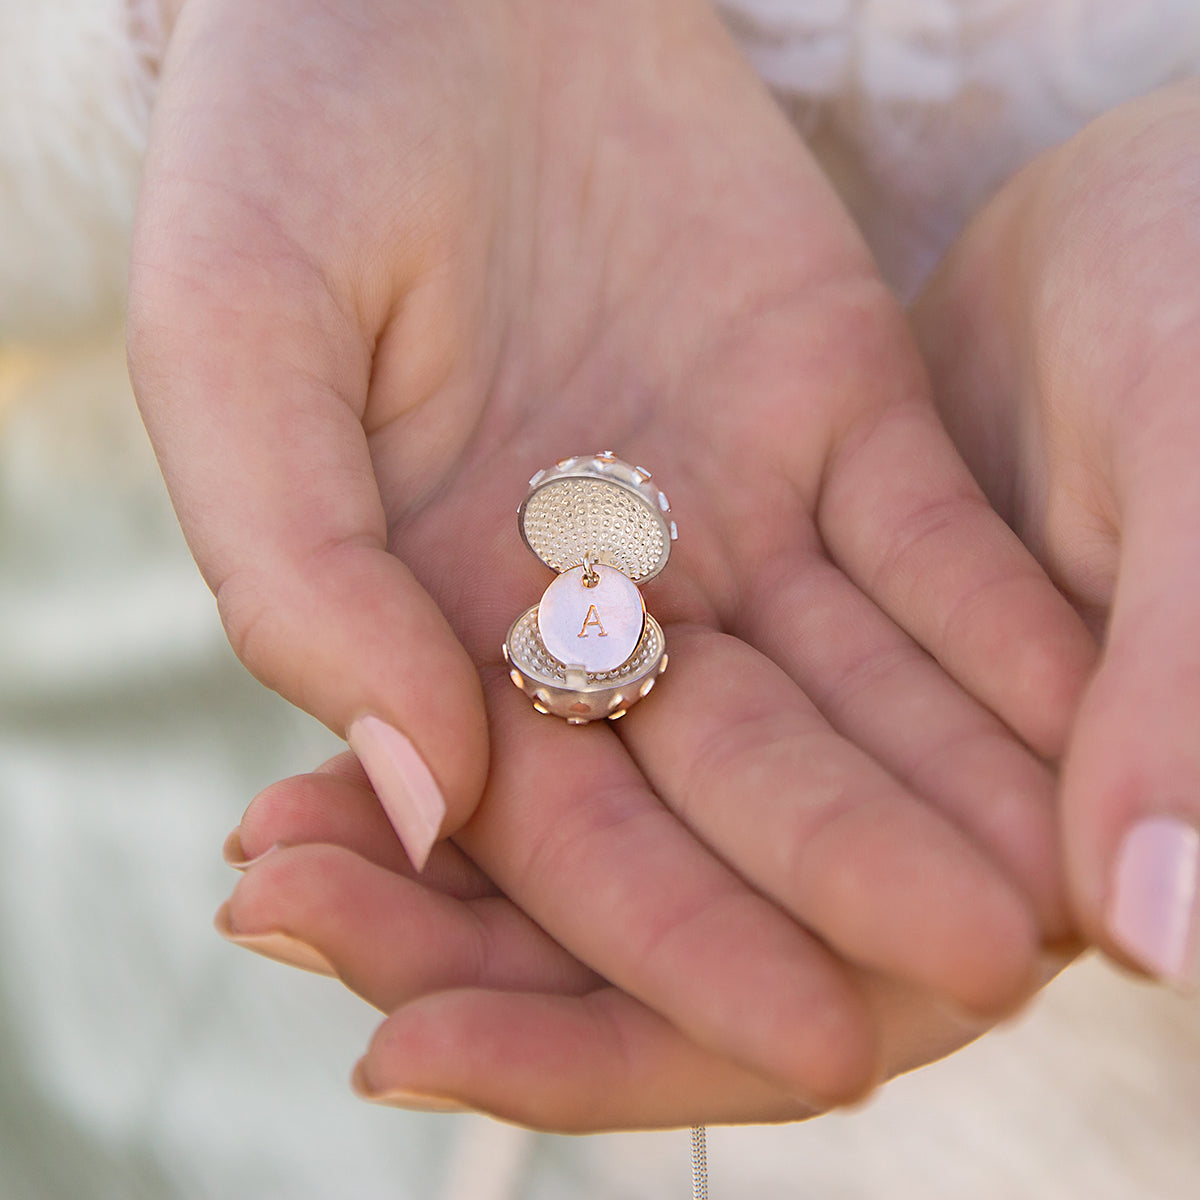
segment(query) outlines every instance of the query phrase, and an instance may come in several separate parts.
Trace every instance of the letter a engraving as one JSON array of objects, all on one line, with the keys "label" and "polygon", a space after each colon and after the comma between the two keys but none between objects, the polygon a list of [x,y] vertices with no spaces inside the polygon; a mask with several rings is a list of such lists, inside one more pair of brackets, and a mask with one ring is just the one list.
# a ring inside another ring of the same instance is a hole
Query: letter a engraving
[{"label": "letter a engraving", "polygon": [[580,633],[576,636],[579,638],[585,638],[589,636],[588,631],[589,627],[594,626],[598,628],[600,637],[608,637],[595,606],[593,603],[589,608],[584,621]]},{"label": "letter a engraving", "polygon": [[645,611],[636,585],[614,568],[597,565],[594,569],[599,581],[589,589],[582,578],[585,569],[581,566],[562,572],[546,590],[537,609],[537,628],[547,652],[564,668],[581,667],[590,674],[611,672],[621,667],[636,651],[645,627]]}]

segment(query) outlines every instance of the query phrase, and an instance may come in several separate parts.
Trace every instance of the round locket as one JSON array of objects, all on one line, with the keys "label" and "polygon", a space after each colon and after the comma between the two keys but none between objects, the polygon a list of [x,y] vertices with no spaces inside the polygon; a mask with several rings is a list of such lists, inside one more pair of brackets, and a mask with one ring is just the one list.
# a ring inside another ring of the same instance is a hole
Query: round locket
[{"label": "round locket", "polygon": [[529,696],[538,710],[580,725],[599,718],[617,719],[650,691],[668,663],[662,629],[646,611],[638,585],[656,576],[665,566],[677,531],[666,495],[653,483],[651,473],[605,451],[597,455],[570,457],[535,475],[518,510],[518,526],[526,544],[556,575],[537,604],[520,616],[510,629],[503,649],[513,683]]}]

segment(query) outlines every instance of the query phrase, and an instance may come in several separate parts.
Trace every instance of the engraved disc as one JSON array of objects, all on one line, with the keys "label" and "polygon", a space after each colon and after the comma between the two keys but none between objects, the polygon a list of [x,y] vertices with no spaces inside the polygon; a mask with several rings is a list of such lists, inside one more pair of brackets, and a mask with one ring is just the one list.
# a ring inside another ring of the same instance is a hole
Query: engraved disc
[{"label": "engraved disc", "polygon": [[566,666],[579,666],[593,674],[616,670],[632,656],[641,639],[645,623],[644,603],[637,587],[619,571],[602,565],[594,568],[598,581],[593,587],[586,586],[584,569],[581,565],[564,572],[547,588],[537,608],[538,629],[545,647],[553,657]]}]

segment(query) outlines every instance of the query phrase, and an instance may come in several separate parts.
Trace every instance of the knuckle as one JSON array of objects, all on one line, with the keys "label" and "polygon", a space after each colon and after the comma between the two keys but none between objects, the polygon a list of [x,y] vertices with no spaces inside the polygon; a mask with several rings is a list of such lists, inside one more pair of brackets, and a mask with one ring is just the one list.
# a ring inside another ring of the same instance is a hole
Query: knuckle
[{"label": "knuckle", "polygon": [[906,598],[927,580],[927,571],[941,562],[946,536],[954,534],[970,516],[987,511],[986,502],[972,485],[940,490],[937,495],[924,499],[904,513],[904,519],[895,523],[893,536],[880,555],[868,583],[867,590],[870,595],[897,594]]},{"label": "knuckle", "polygon": [[253,675],[268,687],[274,687],[276,681],[272,667],[277,636],[277,607],[272,605],[261,583],[241,571],[230,575],[215,589],[219,616],[235,655]]},{"label": "knuckle", "polygon": [[739,787],[754,794],[761,788],[770,786],[794,765],[810,743],[812,737],[796,729],[795,714],[783,708],[756,702],[748,696],[748,707],[738,716],[711,730],[711,735],[696,751],[687,766],[683,786],[673,790],[672,807],[685,823],[698,820],[726,797],[731,781],[736,781]]},{"label": "knuckle", "polygon": [[893,689],[921,661],[922,653],[912,643],[898,642],[871,647],[843,666],[836,678],[831,681],[828,692],[822,697],[822,706],[830,715],[847,714],[857,710],[861,702],[877,703],[880,695]]},{"label": "knuckle", "polygon": [[814,1014],[814,1024],[820,1031],[820,1037],[813,1040],[808,1085],[796,1090],[796,1097],[822,1111],[857,1103],[866,1098],[877,1086],[883,1066],[880,1049],[875,1033],[859,1019],[853,1019],[843,1011],[827,1014],[823,1022]]}]

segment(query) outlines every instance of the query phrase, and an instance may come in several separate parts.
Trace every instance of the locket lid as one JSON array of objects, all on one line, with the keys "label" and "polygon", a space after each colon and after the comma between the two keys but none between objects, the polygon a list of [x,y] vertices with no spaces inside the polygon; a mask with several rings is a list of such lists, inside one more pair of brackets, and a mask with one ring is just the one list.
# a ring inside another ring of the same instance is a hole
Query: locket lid
[{"label": "locket lid", "polygon": [[651,472],[617,458],[610,450],[591,456],[577,456],[561,460],[554,467],[538,472],[530,481],[530,489],[518,510],[519,527],[524,541],[540,560],[558,573],[583,564],[585,555],[616,569],[637,584],[654,578],[665,566],[677,531],[666,495],[652,482]]}]

